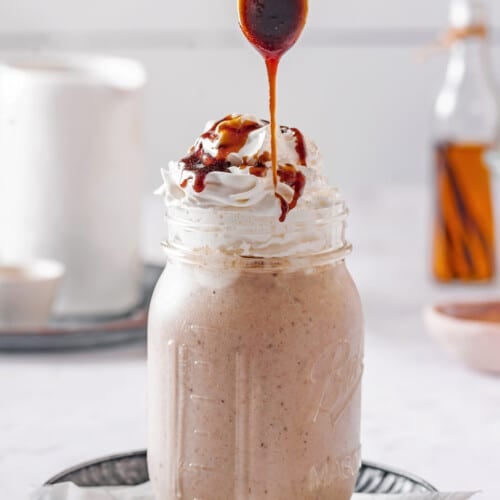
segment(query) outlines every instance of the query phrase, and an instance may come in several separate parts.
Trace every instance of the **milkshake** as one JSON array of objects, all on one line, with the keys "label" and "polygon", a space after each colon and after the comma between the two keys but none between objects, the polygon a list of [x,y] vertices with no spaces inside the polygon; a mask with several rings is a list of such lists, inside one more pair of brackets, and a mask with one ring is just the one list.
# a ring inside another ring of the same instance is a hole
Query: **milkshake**
[{"label": "milkshake", "polygon": [[170,163],[164,173],[163,193],[167,206],[168,240],[165,244],[168,262],[154,294],[149,319],[149,437],[148,464],[156,500],[253,500],[348,500],[351,496],[360,463],[360,389],[363,353],[363,332],[361,308],[357,290],[346,268],[345,259],[350,250],[344,236],[347,207],[338,193],[323,177],[319,149],[297,129],[282,127],[278,136],[278,182],[275,190],[271,165],[269,123],[247,115],[231,115],[209,124],[184,159]]}]

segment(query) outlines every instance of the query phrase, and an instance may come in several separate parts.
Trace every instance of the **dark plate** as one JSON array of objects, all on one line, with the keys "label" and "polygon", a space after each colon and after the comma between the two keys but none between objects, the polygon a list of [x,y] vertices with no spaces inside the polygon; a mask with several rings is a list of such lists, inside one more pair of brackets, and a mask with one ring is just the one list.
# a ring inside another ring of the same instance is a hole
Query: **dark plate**
[{"label": "dark plate", "polygon": [[[50,479],[46,484],[51,485],[64,482],[72,482],[82,487],[117,486],[135,486],[148,481],[148,474],[145,450],[124,454],[116,455],[100,459],[77,466],[67,470]],[[363,462],[357,482],[356,493],[420,493],[437,491],[433,486],[416,476],[370,462]]]},{"label": "dark plate", "polygon": [[143,299],[139,305],[127,314],[121,316],[107,317],[93,317],[63,318],[55,320],[46,327],[35,330],[26,330],[12,331],[0,329],[0,350],[9,351],[23,351],[62,350],[100,347],[126,343],[145,339],[147,319],[147,311],[153,290],[162,268],[146,264],[143,282]]}]

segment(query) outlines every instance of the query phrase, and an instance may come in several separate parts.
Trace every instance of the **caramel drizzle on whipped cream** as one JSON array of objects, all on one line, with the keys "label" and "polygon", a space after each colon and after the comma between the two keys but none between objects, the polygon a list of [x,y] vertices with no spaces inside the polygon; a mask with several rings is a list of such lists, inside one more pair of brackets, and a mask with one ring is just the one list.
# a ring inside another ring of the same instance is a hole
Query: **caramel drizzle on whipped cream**
[{"label": "caramel drizzle on whipped cream", "polygon": [[[251,120],[243,120],[243,115],[229,115],[214,123],[209,130],[202,134],[196,145],[192,147],[187,156],[180,160],[183,172],[191,172],[190,176],[185,177],[180,185],[183,189],[187,187],[190,180],[193,180],[193,190],[200,194],[205,188],[206,177],[213,172],[220,172],[231,173],[231,167],[238,166],[242,169],[248,167],[250,174],[259,177],[265,177],[271,168],[271,154],[267,151],[256,157],[242,157],[242,165],[235,165],[228,159],[231,154],[237,154],[246,144],[251,133],[269,124],[267,121],[258,122]],[[275,193],[281,205],[281,212],[280,221],[284,222],[287,215],[297,204],[304,191],[306,179],[303,173],[299,171],[291,164],[279,165],[277,173],[280,182],[287,185],[293,189],[294,195],[292,201],[287,201],[281,194]],[[304,136],[297,128],[281,127],[281,133],[292,131],[296,141],[295,147],[301,166],[307,167],[307,153]],[[215,157],[206,152],[203,147],[202,139],[219,140],[218,151]]]}]

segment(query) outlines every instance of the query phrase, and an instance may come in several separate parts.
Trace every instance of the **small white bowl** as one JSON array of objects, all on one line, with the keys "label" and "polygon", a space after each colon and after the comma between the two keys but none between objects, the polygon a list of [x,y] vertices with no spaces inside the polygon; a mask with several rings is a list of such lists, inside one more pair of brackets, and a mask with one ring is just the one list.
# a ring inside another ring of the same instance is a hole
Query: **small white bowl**
[{"label": "small white bowl", "polygon": [[431,336],[436,339],[450,356],[461,361],[471,368],[483,372],[500,374],[500,302],[457,302],[455,303],[446,303],[429,306],[424,310],[424,319]]},{"label": "small white bowl", "polygon": [[46,325],[49,321],[57,290],[65,272],[64,266],[60,262],[45,260],[36,260],[31,262],[19,264],[19,263],[0,264],[0,328],[21,329],[28,327],[37,327]]}]

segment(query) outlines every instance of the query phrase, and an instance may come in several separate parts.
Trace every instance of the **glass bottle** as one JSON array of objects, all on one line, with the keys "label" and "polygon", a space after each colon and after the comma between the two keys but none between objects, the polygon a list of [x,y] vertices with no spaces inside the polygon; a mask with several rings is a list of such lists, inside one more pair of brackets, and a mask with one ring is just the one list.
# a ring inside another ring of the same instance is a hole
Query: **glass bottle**
[{"label": "glass bottle", "polygon": [[[334,207],[318,209],[315,220],[296,220],[293,212],[282,225],[274,218],[222,213],[212,220],[200,208],[178,213],[168,208],[167,266],[159,281],[151,304],[148,335],[149,411],[149,469],[155,495],[158,500],[184,499],[229,500],[347,500],[351,498],[360,462],[360,386],[363,362],[363,323],[359,295],[344,262],[350,248],[344,238],[346,207],[340,200]],[[244,245],[224,246],[224,242],[234,241],[235,232],[252,236],[253,241],[267,241],[268,231],[280,231],[293,241],[314,241],[314,235],[320,235],[324,251],[314,252],[309,249],[287,257],[284,239],[278,236],[262,258],[245,255]]]},{"label": "glass bottle", "polygon": [[433,249],[433,272],[436,279],[441,282],[460,281],[465,282],[486,281],[495,277],[495,240],[494,211],[492,193],[492,173],[487,164],[487,152],[498,144],[499,120],[499,100],[488,51],[486,17],[484,6],[480,0],[452,0],[450,7],[451,27],[445,42],[451,52],[444,85],[437,99],[435,109],[435,134],[434,167],[436,203]]}]

